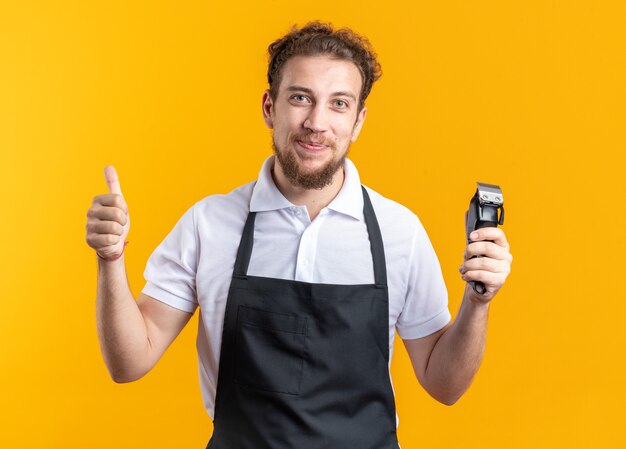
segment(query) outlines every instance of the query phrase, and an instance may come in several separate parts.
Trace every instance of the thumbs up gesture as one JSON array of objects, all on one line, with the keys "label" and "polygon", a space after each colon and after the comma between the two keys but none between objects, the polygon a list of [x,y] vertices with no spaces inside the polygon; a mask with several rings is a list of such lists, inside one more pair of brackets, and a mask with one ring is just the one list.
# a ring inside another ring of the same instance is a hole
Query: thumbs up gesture
[{"label": "thumbs up gesture", "polygon": [[94,249],[100,258],[109,261],[117,259],[122,255],[125,245],[125,241],[130,229],[130,220],[127,206],[122,193],[116,170],[113,166],[107,166],[104,171],[109,193],[94,197],[91,208],[87,211],[86,238],[87,244]]}]

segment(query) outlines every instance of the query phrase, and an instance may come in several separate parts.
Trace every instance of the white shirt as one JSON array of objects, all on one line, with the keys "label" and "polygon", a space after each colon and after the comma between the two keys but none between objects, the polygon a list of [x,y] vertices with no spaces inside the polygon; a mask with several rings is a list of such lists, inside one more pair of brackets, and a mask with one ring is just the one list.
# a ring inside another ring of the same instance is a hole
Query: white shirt
[{"label": "white shirt", "polygon": [[[250,275],[318,283],[345,284],[374,284],[373,263],[367,229],[363,214],[363,200],[360,180],[355,165],[347,158],[344,165],[345,179],[341,190],[329,205],[311,222],[306,207],[292,204],[278,190],[271,175],[274,159],[273,155],[264,162],[257,181],[242,186],[225,195],[211,195],[198,202],[187,211],[148,260],[144,275],[147,282],[142,292],[177,309],[192,313],[199,306],[200,312],[197,342],[200,382],[205,408],[213,419],[225,306],[242,231],[249,211],[257,211],[253,250],[248,271]],[[429,335],[445,326],[451,318],[447,305],[447,293],[438,260],[426,233],[416,215],[406,208],[366,187],[374,208],[384,242],[389,296],[389,351],[391,359],[396,328],[402,339],[415,339]]]}]

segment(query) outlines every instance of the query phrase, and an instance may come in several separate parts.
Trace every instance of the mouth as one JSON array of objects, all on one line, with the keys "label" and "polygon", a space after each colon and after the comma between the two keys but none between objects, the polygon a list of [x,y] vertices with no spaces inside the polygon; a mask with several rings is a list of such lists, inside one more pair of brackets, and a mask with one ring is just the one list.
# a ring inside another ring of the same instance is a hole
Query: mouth
[{"label": "mouth", "polygon": [[300,140],[296,140],[296,143],[301,147],[310,152],[320,152],[328,148],[328,145],[320,143]]}]

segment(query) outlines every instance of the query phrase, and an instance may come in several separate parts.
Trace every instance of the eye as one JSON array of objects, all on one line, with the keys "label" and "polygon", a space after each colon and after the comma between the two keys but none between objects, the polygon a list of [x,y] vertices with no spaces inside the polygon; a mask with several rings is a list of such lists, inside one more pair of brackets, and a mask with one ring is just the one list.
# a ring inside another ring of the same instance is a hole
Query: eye
[{"label": "eye", "polygon": [[291,99],[295,100],[295,102],[301,103],[307,100],[307,98],[305,95],[297,94],[292,96],[291,95]]},{"label": "eye", "polygon": [[338,108],[344,109],[348,107],[348,103],[346,101],[342,100],[337,100],[336,99],[335,104]]}]

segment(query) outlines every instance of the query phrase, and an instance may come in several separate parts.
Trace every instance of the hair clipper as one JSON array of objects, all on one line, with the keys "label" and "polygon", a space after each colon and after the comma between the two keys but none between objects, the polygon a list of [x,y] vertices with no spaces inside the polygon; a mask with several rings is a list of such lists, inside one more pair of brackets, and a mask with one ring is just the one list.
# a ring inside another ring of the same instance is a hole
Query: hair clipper
[{"label": "hair clipper", "polygon": [[[477,182],[478,189],[471,199],[467,215],[466,230],[467,243],[471,243],[470,236],[471,232],[478,229],[488,227],[496,227],[503,224],[504,217],[503,196],[500,186]],[[476,293],[482,295],[486,293],[486,287],[482,282],[474,281],[469,281],[470,284]],[[477,258],[482,256],[473,256]]]}]

